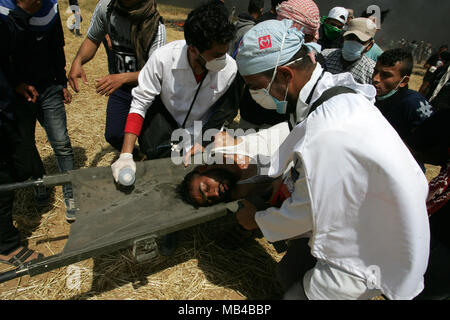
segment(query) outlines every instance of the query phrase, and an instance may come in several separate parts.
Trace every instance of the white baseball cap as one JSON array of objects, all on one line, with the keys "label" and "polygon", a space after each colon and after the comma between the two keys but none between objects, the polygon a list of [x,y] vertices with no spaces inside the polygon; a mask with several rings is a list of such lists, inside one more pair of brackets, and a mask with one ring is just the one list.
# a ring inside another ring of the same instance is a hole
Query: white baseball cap
[{"label": "white baseball cap", "polygon": [[335,7],[331,9],[328,14],[328,18],[331,18],[336,20],[344,24],[346,23],[348,17],[348,13],[349,14],[347,9],[343,7]]}]

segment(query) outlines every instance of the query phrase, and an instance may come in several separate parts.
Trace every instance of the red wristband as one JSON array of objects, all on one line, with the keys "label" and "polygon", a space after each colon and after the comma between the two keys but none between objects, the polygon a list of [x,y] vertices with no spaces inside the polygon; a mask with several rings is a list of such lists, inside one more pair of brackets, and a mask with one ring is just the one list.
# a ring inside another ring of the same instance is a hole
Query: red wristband
[{"label": "red wristband", "polygon": [[144,118],[140,115],[136,113],[130,113],[127,118],[126,124],[124,132],[127,133],[131,133],[137,135],[135,136],[139,136],[141,131],[144,120]]}]

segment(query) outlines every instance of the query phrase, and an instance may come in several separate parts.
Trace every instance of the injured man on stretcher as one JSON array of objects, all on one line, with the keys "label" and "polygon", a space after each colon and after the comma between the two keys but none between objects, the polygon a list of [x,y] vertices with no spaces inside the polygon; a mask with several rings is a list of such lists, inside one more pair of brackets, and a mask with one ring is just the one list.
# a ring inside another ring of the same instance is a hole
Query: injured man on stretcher
[{"label": "injured man on stretcher", "polygon": [[288,123],[282,123],[267,129],[257,132],[235,137],[223,132],[216,135],[215,140],[209,147],[209,164],[199,165],[194,170],[187,174],[177,189],[179,196],[186,202],[196,207],[209,206],[222,202],[228,202],[238,200],[249,202],[258,210],[262,210],[272,206],[279,207],[284,200],[290,195],[281,178],[273,179],[266,177],[270,158],[278,149],[289,133]]}]

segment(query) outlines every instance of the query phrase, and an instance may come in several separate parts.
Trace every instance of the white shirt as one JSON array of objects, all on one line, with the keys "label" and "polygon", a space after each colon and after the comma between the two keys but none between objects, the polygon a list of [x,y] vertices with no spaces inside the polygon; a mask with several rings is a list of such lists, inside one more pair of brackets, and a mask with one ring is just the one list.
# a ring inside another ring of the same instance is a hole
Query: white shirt
[{"label": "white shirt", "polygon": [[[139,85],[132,90],[133,99],[129,113],[136,113],[144,117],[148,109],[151,105],[157,95],[161,96],[162,101],[167,109],[181,127],[183,123],[198,87],[193,71],[189,64],[187,51],[188,47],[185,40],[177,40],[170,43],[158,49],[152,54],[139,75],[138,81]],[[218,72],[209,72],[204,80],[186,124],[185,128],[193,135],[193,129],[194,121],[207,121],[210,116],[210,107],[225,93],[232,83],[237,73],[237,67],[234,59],[227,55],[227,63],[224,69]]]},{"label": "white shirt", "polygon": [[[292,194],[280,208],[272,208],[256,213],[256,220],[265,237],[272,242],[291,238],[312,230],[310,241],[311,254],[318,259],[366,280],[368,284],[379,283],[381,291],[390,299],[412,299],[424,289],[423,276],[427,267],[429,251],[429,227],[425,202],[428,190],[427,180],[402,140],[373,104],[376,92],[372,86],[357,84],[349,73],[335,75],[326,72],[315,88],[311,103],[318,99],[325,90],[334,86],[342,85],[353,89],[360,94],[342,94],[334,97],[325,102],[309,115],[307,119],[296,126],[271,159],[270,176],[279,177],[294,160],[299,177],[291,184]],[[374,279],[373,270],[379,270],[379,279]]]}]

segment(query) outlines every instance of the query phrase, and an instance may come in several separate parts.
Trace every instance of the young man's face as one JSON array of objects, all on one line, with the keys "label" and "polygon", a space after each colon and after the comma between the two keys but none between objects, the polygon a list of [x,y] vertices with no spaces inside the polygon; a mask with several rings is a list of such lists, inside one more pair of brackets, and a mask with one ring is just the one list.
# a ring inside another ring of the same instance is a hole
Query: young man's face
[{"label": "young man's face", "polygon": [[204,51],[199,54],[207,61],[205,62],[210,61],[219,58],[223,56],[227,53],[229,49],[229,45],[228,43],[224,44],[220,44],[214,43],[214,44],[211,48]]},{"label": "young man's face", "polygon": [[231,192],[235,184],[235,180],[232,174],[225,170],[217,169],[213,169],[204,173],[196,175],[192,180],[190,187],[190,197],[196,202],[198,206],[207,206],[222,202],[226,202],[231,200]]},{"label": "young man's face", "polygon": [[344,25],[343,23],[335,19],[331,18],[328,18],[324,20],[324,23],[328,24],[342,30],[342,29]]},{"label": "young man's face", "polygon": [[389,66],[383,65],[379,62],[376,63],[372,77],[372,82],[375,87],[377,92],[377,96],[383,96],[387,94],[397,87],[404,87],[407,83],[407,81],[402,81],[403,77],[401,73],[402,62],[396,62],[394,66]]}]

